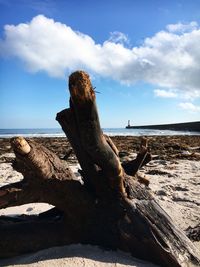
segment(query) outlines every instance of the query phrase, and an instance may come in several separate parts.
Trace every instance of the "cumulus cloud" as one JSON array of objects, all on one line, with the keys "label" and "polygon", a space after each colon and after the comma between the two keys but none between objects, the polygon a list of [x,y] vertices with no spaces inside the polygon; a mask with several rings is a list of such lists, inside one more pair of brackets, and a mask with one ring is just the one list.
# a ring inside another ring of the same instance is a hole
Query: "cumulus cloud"
[{"label": "cumulus cloud", "polygon": [[174,91],[170,91],[169,89],[169,91],[160,89],[156,89],[154,90],[154,94],[156,97],[169,98],[173,98],[177,97],[177,95]]},{"label": "cumulus cloud", "polygon": [[180,23],[174,24],[170,24],[166,26],[168,27],[166,27],[169,32],[174,32],[178,33],[179,31],[179,33],[188,32],[195,30],[199,29],[198,28],[198,23],[194,21],[191,22],[187,24],[183,24],[179,22]]},{"label": "cumulus cloud", "polygon": [[188,102],[184,102],[186,103],[180,103],[179,106],[180,108],[191,112],[200,112],[200,106],[194,105],[195,104]]},{"label": "cumulus cloud", "polygon": [[185,24],[169,25],[166,30],[160,31],[150,38],[146,38],[141,46],[132,47],[125,47],[124,43],[128,38],[123,34],[118,32],[112,33],[110,39],[106,40],[103,44],[98,44],[89,36],[83,33],[75,31],[67,25],[57,22],[42,15],[38,15],[32,19],[29,23],[23,23],[16,25],[6,25],[4,32],[5,36],[0,42],[0,52],[2,56],[12,56],[16,57],[24,62],[29,71],[35,72],[40,71],[46,71],[50,76],[63,77],[68,72],[78,69],[83,69],[93,74],[111,78],[127,84],[133,84],[140,80],[157,86],[164,89],[176,89],[185,94],[196,97],[200,91],[200,29],[196,22],[192,22],[187,25]]}]

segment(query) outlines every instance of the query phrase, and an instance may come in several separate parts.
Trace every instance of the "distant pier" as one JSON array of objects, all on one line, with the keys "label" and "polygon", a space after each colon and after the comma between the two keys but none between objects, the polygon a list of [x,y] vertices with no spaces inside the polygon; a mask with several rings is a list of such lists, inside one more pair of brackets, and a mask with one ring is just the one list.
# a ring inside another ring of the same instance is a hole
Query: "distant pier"
[{"label": "distant pier", "polygon": [[126,129],[148,129],[167,130],[184,131],[193,131],[200,132],[200,121],[192,122],[178,123],[170,124],[166,124],[150,125],[136,126],[132,126],[130,125],[130,121],[128,121],[128,126],[127,124]]}]

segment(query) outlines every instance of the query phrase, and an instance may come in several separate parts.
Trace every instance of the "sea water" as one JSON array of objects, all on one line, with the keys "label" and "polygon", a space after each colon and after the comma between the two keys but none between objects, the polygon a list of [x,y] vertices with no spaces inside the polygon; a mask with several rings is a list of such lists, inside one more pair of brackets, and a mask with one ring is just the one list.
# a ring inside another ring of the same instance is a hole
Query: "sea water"
[{"label": "sea water", "polygon": [[[138,136],[165,135],[200,135],[200,132],[184,131],[161,130],[145,129],[136,129],[116,128],[104,128],[102,129],[104,133],[110,136]],[[33,129],[0,129],[0,138],[10,138],[15,136],[34,137],[65,137],[65,135],[61,128],[35,128]]]}]

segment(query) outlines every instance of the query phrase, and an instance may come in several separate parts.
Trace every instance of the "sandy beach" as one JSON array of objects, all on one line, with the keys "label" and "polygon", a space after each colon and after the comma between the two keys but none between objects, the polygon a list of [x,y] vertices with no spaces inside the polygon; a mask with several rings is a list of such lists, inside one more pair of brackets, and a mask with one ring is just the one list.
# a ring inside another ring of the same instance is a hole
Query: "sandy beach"
[{"label": "sandy beach", "polygon": [[0,184],[0,266],[63,267],[200,267],[200,0],[149,1],[145,0],[110,1],[52,0],[0,0]]},{"label": "sandy beach", "polygon": [[[200,200],[199,196],[200,186],[200,136],[153,136],[149,138],[149,147],[153,157],[152,161],[140,170],[145,175],[150,179],[150,187],[159,203],[179,227],[185,231],[189,227],[194,227],[200,223]],[[13,259],[1,260],[0,266],[19,266],[23,265],[30,266],[134,266],[138,267],[147,266],[156,266],[136,259],[125,253],[121,252],[106,251],[100,248],[87,245],[78,244],[59,248],[53,248],[35,253],[18,257]],[[23,176],[12,168],[12,162],[14,159],[14,154],[10,146],[9,139],[3,138],[0,141],[0,187],[23,179]],[[139,147],[140,141],[140,137],[133,137],[117,136],[112,138],[120,151],[121,161],[129,160],[134,158]],[[25,205],[3,209],[0,209],[0,216],[16,216],[22,214],[30,215],[39,213],[53,207],[46,203],[33,203]],[[62,159],[65,155],[65,151],[71,147],[66,138],[34,138],[37,142],[41,143],[56,153]],[[78,164],[73,152],[69,159],[70,166],[78,177]],[[200,242],[198,241],[194,244],[200,248]]]}]

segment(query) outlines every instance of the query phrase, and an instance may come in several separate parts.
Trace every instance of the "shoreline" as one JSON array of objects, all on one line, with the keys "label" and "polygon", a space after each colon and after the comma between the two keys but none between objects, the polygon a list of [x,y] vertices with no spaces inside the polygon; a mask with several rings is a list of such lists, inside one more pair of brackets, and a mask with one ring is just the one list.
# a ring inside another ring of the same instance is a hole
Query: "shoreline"
[{"label": "shoreline", "polygon": [[[102,132],[106,135],[109,135],[110,137],[117,136],[125,136],[123,137],[131,136],[135,137],[142,136],[163,136],[170,135],[168,136],[185,135],[200,135],[200,129],[197,131],[193,131],[189,128],[186,130],[180,131],[164,129],[163,130],[153,129],[149,129],[143,128],[147,126],[142,126],[140,129],[139,126],[131,126],[128,128],[102,128]],[[49,137],[56,138],[61,138],[65,137],[65,133],[63,132],[61,128],[36,128],[34,129],[0,129],[0,138],[11,138],[14,136],[22,136],[28,138],[42,138],[40,137],[49,138]]]}]

